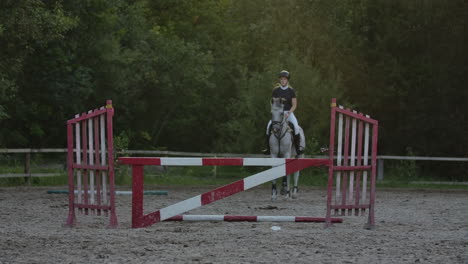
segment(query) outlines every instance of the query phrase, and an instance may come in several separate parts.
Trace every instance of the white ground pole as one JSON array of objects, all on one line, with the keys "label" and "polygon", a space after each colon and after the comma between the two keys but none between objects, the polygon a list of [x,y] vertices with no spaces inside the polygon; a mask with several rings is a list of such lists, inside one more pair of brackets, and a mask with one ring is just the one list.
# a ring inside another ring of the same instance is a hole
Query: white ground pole
[{"label": "white ground pole", "polygon": [[[352,132],[351,151],[351,157],[350,164],[351,166],[355,166],[356,162],[356,139],[357,137],[356,132],[357,122],[356,118],[352,118]],[[354,195],[353,196],[354,190],[354,171],[351,171],[350,173],[349,186],[349,190],[348,199],[350,203],[353,201]],[[353,113],[358,114],[356,113],[358,112],[353,110]]]},{"label": "white ground pole", "polygon": [[[93,122],[93,118],[89,118],[91,119],[88,119],[88,150],[89,148],[88,155],[88,161],[89,165],[94,165],[94,159],[93,157],[94,151]],[[93,205],[95,204],[95,196],[94,175],[94,170],[90,170],[90,174],[89,172],[90,178],[89,177],[90,185],[90,204]],[[93,110],[89,110],[88,113],[91,114]]]},{"label": "white ground pole", "polygon": [[[364,151],[363,166],[368,166],[369,142],[370,138],[369,137],[369,123],[366,122],[365,125],[365,134],[364,147]],[[368,174],[367,170],[364,170],[363,173],[362,195],[361,197],[363,205],[365,203],[367,199],[366,195],[367,189],[367,178]],[[368,118],[370,118],[369,114],[365,116]]]},{"label": "white ground pole", "polygon": [[[342,165],[342,161],[343,155],[342,157],[343,137],[343,114],[339,113],[338,118],[338,136],[337,157],[337,166],[341,166]],[[341,184],[341,171],[337,171],[336,174],[336,198],[335,203],[338,204],[341,199],[341,192],[340,188]],[[343,106],[338,106],[342,109],[343,109]]]},{"label": "white ground pole", "polygon": [[[106,150],[105,129],[105,119],[104,114],[100,116],[100,130],[99,128],[100,133],[100,137],[101,145],[100,143],[101,151],[101,164],[102,166],[106,166]],[[102,200],[103,204],[107,204],[107,195],[108,197],[107,190],[106,171],[101,171],[102,179],[101,183],[102,185]],[[102,110],[105,107],[101,107]]]},{"label": "white ground pole", "polygon": [[[76,145],[75,149],[76,153],[76,162],[77,164],[81,164],[81,139],[80,134],[81,136],[80,122],[75,123],[75,137]],[[77,191],[78,189],[77,203],[81,204],[83,203],[82,196],[82,177],[81,170],[77,170]],[[74,116],[77,118],[81,115],[78,114]]]},{"label": "white ground pole", "polygon": [[[262,222],[296,222],[297,217],[298,218],[313,218],[311,217],[306,217],[286,216],[255,216],[255,220],[251,219],[254,217],[248,216],[241,216],[239,221]],[[226,220],[226,216],[228,219],[231,215],[181,215],[181,219],[176,221],[190,221],[194,222],[205,221],[237,221],[235,220]]]}]

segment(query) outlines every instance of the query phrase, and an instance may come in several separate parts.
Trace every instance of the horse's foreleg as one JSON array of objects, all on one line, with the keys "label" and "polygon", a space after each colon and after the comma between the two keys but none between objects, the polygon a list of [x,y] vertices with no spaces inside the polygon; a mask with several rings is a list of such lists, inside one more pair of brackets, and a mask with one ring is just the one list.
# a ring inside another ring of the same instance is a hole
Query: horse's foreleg
[{"label": "horse's foreleg", "polygon": [[[292,193],[292,198],[295,199],[297,198],[298,194],[298,183],[299,179],[300,171],[298,171],[294,173],[294,183]],[[300,154],[302,155],[299,155],[295,158],[304,158],[304,154]]]},{"label": "horse's foreleg", "polygon": [[282,182],[281,195],[283,195],[286,197],[284,198],[288,198],[290,193],[290,184],[289,186],[290,179],[290,175],[286,175],[288,176],[284,176]]},{"label": "horse's foreleg", "polygon": [[274,201],[276,200],[277,196],[276,180],[273,180],[272,183],[272,191],[271,200]]}]

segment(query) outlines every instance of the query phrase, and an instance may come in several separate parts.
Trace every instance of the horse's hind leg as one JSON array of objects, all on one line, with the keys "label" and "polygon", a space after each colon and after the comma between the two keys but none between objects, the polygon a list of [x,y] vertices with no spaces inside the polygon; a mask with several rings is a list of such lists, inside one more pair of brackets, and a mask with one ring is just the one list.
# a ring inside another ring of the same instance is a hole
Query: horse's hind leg
[{"label": "horse's hind leg", "polygon": [[273,180],[272,183],[272,193],[271,200],[274,201],[276,200],[277,196],[276,180]]}]

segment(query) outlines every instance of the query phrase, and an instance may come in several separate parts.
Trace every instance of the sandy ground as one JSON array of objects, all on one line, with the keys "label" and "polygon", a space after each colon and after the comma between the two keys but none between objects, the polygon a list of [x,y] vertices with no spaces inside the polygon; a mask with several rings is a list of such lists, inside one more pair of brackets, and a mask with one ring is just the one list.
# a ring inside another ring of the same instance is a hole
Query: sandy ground
[{"label": "sandy ground", "polygon": [[[225,263],[443,263],[468,263],[468,191],[418,191],[378,190],[376,209],[376,228],[372,230],[362,229],[368,217],[346,216],[343,222],[325,230],[323,223],[183,222],[164,222],[142,229],[130,229],[131,196],[118,196],[117,200],[119,227],[115,229],[107,229],[108,218],[104,217],[77,215],[79,223],[75,228],[62,227],[66,219],[68,208],[67,195],[46,194],[47,188],[0,188],[0,263]],[[269,198],[269,190],[262,186],[195,210],[190,214],[276,215],[325,216],[325,190],[308,188],[301,189],[299,200],[283,200],[272,203]],[[169,196],[145,196],[145,207],[146,213],[214,188],[211,187],[200,188],[163,187],[150,189],[169,190]],[[281,230],[273,231],[271,226],[279,226]],[[264,209],[270,206],[278,209]]]}]

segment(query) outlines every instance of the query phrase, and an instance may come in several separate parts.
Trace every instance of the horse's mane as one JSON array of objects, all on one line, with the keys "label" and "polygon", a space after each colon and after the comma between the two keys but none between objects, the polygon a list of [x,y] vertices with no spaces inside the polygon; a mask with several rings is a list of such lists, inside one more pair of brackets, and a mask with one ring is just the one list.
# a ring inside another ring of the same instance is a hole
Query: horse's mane
[{"label": "horse's mane", "polygon": [[281,100],[279,100],[279,97],[276,101],[275,98],[273,98],[271,102],[272,109],[281,110],[282,110],[284,106],[285,105],[281,103]]}]

